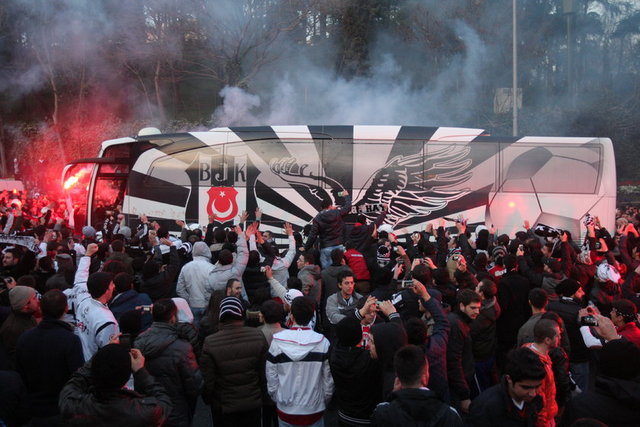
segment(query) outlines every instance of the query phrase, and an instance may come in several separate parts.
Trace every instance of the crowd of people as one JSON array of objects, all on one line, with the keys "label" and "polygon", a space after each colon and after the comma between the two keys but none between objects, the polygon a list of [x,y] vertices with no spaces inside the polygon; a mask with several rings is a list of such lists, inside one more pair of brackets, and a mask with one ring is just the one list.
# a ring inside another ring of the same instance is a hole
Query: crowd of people
[{"label": "crowd of people", "polygon": [[66,203],[7,192],[0,193],[2,258],[0,292],[0,426],[59,426],[191,426],[199,397],[209,406],[214,426],[365,426],[604,426],[640,426],[640,233],[640,215],[634,207],[618,213],[615,230],[605,230],[594,217],[585,216],[586,238],[574,239],[569,232],[526,222],[513,237],[479,225],[473,229],[461,218],[448,228],[444,220],[399,238],[385,221],[387,205],[371,223],[361,214],[353,225],[344,221],[351,209],[349,195],[341,208],[326,201],[303,235],[286,223],[282,240],[262,229],[262,210],[241,214],[236,227],[222,228],[213,216],[205,227],[192,227],[177,219],[179,237],[143,215],[131,224],[118,209],[107,210],[99,227],[70,225]]}]

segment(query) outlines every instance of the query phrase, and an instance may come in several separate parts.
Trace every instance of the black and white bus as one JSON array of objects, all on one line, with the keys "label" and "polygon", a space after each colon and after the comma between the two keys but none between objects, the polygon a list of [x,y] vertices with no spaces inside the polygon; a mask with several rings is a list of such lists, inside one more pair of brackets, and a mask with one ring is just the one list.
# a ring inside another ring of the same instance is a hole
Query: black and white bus
[{"label": "black and white bus", "polygon": [[105,210],[119,208],[135,226],[135,218],[141,214],[175,229],[175,219],[204,226],[212,213],[221,224],[233,222],[242,211],[263,210],[264,229],[279,233],[285,220],[300,228],[310,222],[319,210],[322,200],[328,198],[338,205],[342,204],[341,191],[348,190],[353,197],[353,212],[359,211],[371,218],[376,217],[383,203],[390,205],[387,221],[401,234],[424,228],[425,224],[440,218],[464,217],[472,224],[494,225],[500,233],[511,234],[522,228],[523,220],[569,230],[576,236],[585,232],[580,220],[587,213],[599,217],[602,225],[611,229],[614,225],[616,185],[614,156],[611,140],[604,138],[553,137],[493,137],[481,129],[399,126],[268,126],[216,128],[209,131],[168,134],[147,127],[138,136],[104,141],[97,158],[76,160],[66,166],[63,175],[64,186],[87,223],[97,226],[103,220]]}]

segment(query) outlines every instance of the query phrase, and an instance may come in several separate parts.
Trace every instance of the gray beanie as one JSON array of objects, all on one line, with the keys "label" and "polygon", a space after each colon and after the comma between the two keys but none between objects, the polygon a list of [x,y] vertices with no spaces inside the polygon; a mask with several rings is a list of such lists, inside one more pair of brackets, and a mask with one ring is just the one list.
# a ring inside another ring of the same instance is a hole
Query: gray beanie
[{"label": "gray beanie", "polygon": [[91,239],[95,239],[96,235],[96,229],[91,226],[87,225],[82,228],[82,234],[87,238]]}]

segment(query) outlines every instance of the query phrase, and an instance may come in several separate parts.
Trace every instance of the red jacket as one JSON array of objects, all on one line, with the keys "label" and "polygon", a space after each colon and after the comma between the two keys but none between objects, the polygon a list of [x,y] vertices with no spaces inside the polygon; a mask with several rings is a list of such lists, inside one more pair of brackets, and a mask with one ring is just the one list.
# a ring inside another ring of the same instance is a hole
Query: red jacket
[{"label": "red jacket", "polygon": [[350,249],[346,251],[344,255],[347,261],[348,266],[350,267],[354,274],[356,280],[369,280],[371,277],[367,267],[366,261],[362,253],[361,253],[355,249]]},{"label": "red jacket", "polygon": [[552,362],[549,356],[538,352],[534,343],[528,343],[523,345],[533,351],[539,357],[541,362],[544,364],[547,375],[542,382],[539,390],[539,394],[543,400],[543,406],[538,415],[536,426],[541,427],[551,426],[555,425],[555,418],[558,413],[558,408],[555,397],[556,393],[555,381],[552,366]]},{"label": "red jacket", "polygon": [[640,328],[638,328],[634,322],[629,322],[618,328],[617,327],[617,331],[620,335],[640,348]]}]

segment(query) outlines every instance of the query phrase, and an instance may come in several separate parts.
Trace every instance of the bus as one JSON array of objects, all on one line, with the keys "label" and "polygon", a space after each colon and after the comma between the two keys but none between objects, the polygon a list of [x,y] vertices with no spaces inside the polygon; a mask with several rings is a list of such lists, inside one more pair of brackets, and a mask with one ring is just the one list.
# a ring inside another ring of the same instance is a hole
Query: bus
[{"label": "bus", "polygon": [[342,192],[346,190],[352,195],[352,215],[347,221],[354,221],[356,212],[375,219],[385,203],[389,206],[386,222],[399,234],[422,230],[428,222],[463,217],[471,225],[482,225],[510,235],[523,228],[524,221],[570,231],[575,236],[584,235],[586,230],[581,220],[588,213],[599,218],[602,225],[612,230],[615,222],[616,178],[612,141],[606,138],[560,137],[495,137],[480,129],[443,127],[391,126],[304,126],[227,127],[195,132],[164,134],[154,128],[145,128],[137,136],[104,141],[96,158],[74,160],[63,169],[63,185],[76,209],[76,221],[100,227],[107,211],[116,209],[125,215],[127,223],[134,229],[141,214],[176,232],[176,219],[204,227],[212,214],[221,226],[231,226],[241,212],[262,208],[263,229],[281,235],[283,222],[291,222],[298,231],[312,220],[326,199],[337,205],[345,203]]}]

